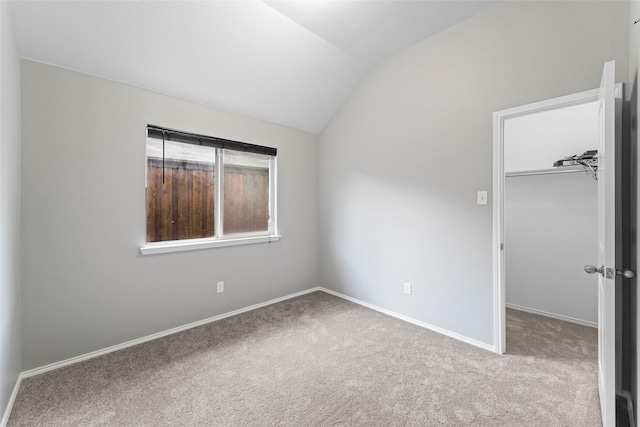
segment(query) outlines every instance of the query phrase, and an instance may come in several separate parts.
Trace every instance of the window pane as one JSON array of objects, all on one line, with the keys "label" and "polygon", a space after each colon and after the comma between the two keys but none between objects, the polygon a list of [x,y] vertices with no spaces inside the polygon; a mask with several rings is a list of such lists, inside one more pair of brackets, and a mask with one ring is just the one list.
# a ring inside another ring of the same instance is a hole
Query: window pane
[{"label": "window pane", "polygon": [[269,217],[269,164],[270,156],[229,150],[224,150],[223,156],[224,162],[224,234],[243,233],[247,232],[268,231]]},{"label": "window pane", "polygon": [[162,140],[147,138],[147,241],[152,242],[210,237],[215,236],[214,208],[215,194],[215,148],[165,141],[164,182],[163,181]]}]

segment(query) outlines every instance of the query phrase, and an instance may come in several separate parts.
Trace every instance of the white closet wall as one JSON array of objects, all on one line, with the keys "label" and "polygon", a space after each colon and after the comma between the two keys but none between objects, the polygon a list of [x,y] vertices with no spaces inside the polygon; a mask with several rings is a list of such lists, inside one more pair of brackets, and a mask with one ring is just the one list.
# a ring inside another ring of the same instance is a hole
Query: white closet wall
[{"label": "white closet wall", "polygon": [[584,264],[595,264],[597,257],[596,229],[597,225],[597,182],[583,172],[556,174],[509,176],[510,173],[552,169],[554,161],[564,157],[597,148],[597,103],[584,105],[510,119],[505,126],[505,167],[507,174],[505,181],[505,225],[506,293],[507,306],[543,313],[591,324],[597,325],[597,278],[584,272]]},{"label": "white closet wall", "polygon": [[591,323],[597,324],[597,276],[584,273],[584,264],[595,264],[597,257],[597,245],[595,233],[597,225],[597,194],[596,181],[583,174],[582,173],[512,177],[506,179],[505,191],[506,302],[510,305]]},{"label": "white closet wall", "polygon": [[505,173],[548,169],[552,169],[555,161],[574,154],[581,154],[586,151],[597,149],[598,115],[598,104],[595,102],[559,109],[520,116],[505,121],[504,135],[505,141],[504,151]]}]

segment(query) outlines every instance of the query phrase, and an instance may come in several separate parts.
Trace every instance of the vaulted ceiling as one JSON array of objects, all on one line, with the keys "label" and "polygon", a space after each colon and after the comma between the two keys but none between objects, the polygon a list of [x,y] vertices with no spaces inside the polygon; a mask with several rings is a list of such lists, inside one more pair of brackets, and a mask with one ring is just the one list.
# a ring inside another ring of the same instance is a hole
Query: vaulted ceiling
[{"label": "vaulted ceiling", "polygon": [[312,132],[319,133],[367,71],[379,61],[477,13],[496,2],[471,1],[261,1],[27,1],[13,1],[12,9],[19,52],[22,57],[169,95],[247,116]]}]

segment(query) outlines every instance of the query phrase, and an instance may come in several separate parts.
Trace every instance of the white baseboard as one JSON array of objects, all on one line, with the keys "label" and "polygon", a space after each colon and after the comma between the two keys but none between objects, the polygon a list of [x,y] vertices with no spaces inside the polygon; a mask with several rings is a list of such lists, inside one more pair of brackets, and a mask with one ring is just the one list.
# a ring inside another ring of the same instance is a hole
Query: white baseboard
[{"label": "white baseboard", "polygon": [[6,427],[14,403],[23,378],[27,378],[107,354],[189,329],[247,312],[316,291],[321,291],[391,316],[455,339],[492,352],[496,351],[493,346],[455,333],[374,305],[322,287],[315,287],[306,290],[219,315],[153,334],[99,350],[22,372],[19,376],[4,414],[0,427]]},{"label": "white baseboard", "polygon": [[87,360],[120,350],[166,336],[233,316],[250,311],[309,293],[320,290],[319,286],[310,289],[285,296],[219,315],[153,334],[99,350],[53,363],[40,367],[22,372],[22,378],[27,378]]},{"label": "white baseboard", "polygon": [[488,351],[495,352],[494,346],[467,337],[438,327],[386,309],[374,305],[348,296],[326,288],[320,287],[319,290],[377,311],[424,328],[472,345]]},{"label": "white baseboard", "polygon": [[285,296],[219,315],[153,334],[99,350],[60,361],[22,372],[19,376],[1,422],[0,427],[6,427],[9,418],[18,392],[23,378],[27,378],[97,357],[104,355],[139,344],[153,340],[199,326],[253,310],[309,293],[320,290],[319,286],[310,289]]},{"label": "white baseboard", "polygon": [[522,311],[543,316],[565,321],[577,324],[594,328],[598,327],[597,323],[587,321],[570,317],[547,312],[544,311],[507,303],[506,308]]},{"label": "white baseboard", "polygon": [[0,423],[0,427],[6,427],[15,401],[23,378],[23,373],[20,373],[16,381],[15,385]]}]

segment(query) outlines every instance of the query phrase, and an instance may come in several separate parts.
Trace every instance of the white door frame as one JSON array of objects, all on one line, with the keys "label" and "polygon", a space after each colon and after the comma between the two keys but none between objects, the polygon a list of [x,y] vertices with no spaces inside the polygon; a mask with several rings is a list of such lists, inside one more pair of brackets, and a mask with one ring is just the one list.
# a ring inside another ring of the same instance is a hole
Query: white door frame
[{"label": "white door frame", "polygon": [[[504,241],[504,189],[505,181],[504,158],[504,126],[505,120],[521,116],[598,101],[599,89],[591,90],[556,98],[494,112],[493,117],[493,208],[493,240],[494,328],[494,351],[498,354],[504,354],[506,350],[506,299],[505,276]],[[615,90],[619,90],[618,85]]]}]

